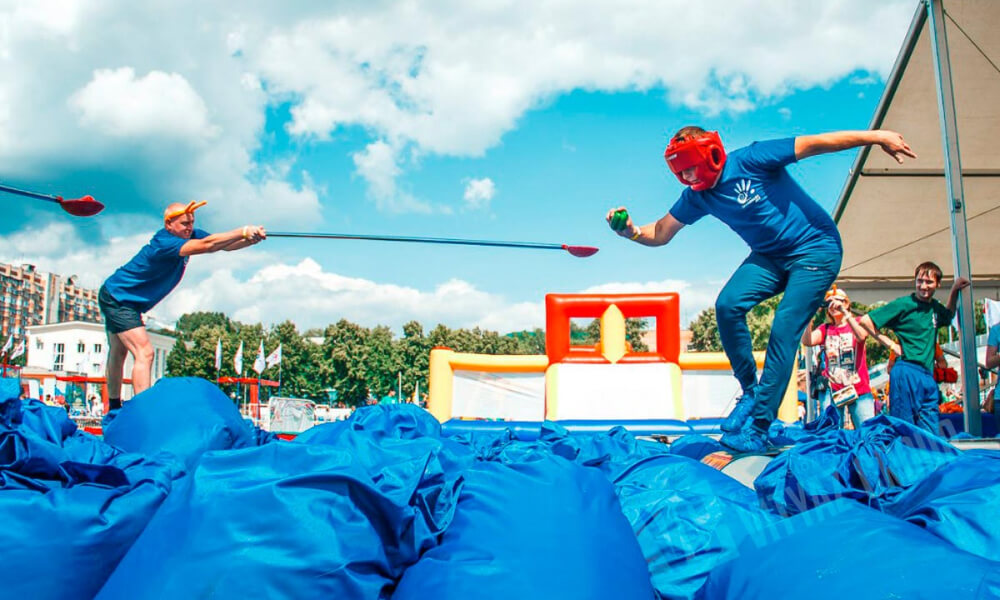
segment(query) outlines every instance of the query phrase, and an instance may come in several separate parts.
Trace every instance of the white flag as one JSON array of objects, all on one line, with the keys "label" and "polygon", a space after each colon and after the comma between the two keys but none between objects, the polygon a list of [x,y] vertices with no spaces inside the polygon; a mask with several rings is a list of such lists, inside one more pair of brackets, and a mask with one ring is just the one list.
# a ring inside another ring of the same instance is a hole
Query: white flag
[{"label": "white flag", "polygon": [[264,352],[263,340],[261,340],[258,351],[258,353],[253,365],[253,369],[259,376],[266,367]]},{"label": "white flag", "polygon": [[238,374],[242,374],[243,370],[243,342],[241,341],[238,349],[234,357],[234,368]]},{"label": "white flag", "polygon": [[25,342],[22,338],[14,348],[10,356],[10,361],[17,358],[25,353]]},{"label": "white flag", "polygon": [[279,342],[279,346],[271,354],[267,356],[266,361],[267,367],[272,367],[276,365],[281,363],[282,355],[282,346]]},{"label": "white flag", "polygon": [[222,349],[221,338],[219,338],[217,342],[215,353],[215,368],[217,371],[221,369],[222,361]]},{"label": "white flag", "polygon": [[0,354],[4,354],[8,353],[11,349],[13,345],[13,334],[10,334],[5,344],[3,346],[1,351],[0,349]]},{"label": "white flag", "polygon": [[984,301],[984,306],[985,318],[987,329],[995,325],[1000,324],[1000,302],[987,298]]}]

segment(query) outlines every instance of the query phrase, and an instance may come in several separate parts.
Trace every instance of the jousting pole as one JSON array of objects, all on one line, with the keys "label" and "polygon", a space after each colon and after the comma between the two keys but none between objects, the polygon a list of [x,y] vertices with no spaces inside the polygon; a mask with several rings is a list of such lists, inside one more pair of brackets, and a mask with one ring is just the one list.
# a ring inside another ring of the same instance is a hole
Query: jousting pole
[{"label": "jousting pole", "polygon": [[0,184],[0,191],[16,195],[58,203],[61,208],[71,215],[81,217],[89,217],[97,214],[104,209],[104,205],[89,195],[74,199],[65,199],[60,196],[39,193],[20,189]]},{"label": "jousting pole", "polygon": [[389,235],[372,235],[329,233],[279,232],[267,232],[267,238],[299,238],[322,239],[357,240],[418,243],[481,246],[565,251],[575,257],[588,257],[598,252],[599,248],[590,246],[583,246],[549,243],[516,242],[446,238],[395,236]]}]

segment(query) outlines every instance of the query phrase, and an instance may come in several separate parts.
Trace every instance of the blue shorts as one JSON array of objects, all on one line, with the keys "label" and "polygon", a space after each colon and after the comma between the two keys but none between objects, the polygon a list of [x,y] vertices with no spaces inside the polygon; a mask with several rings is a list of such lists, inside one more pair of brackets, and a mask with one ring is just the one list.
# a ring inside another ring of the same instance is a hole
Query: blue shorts
[{"label": "blue shorts", "polygon": [[112,334],[116,334],[140,327],[145,327],[140,313],[136,310],[120,303],[110,295],[106,288],[102,284],[98,296],[98,304],[105,323],[106,330]]}]

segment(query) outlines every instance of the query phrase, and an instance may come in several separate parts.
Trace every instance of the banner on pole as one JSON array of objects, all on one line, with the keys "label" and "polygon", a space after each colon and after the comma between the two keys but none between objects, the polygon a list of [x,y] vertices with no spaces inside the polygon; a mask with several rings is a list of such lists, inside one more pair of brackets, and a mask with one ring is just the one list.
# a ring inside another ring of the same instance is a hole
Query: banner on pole
[{"label": "banner on pole", "polygon": [[261,340],[259,347],[258,352],[253,364],[253,369],[259,376],[266,367],[264,352],[263,340]]},{"label": "banner on pole", "polygon": [[239,347],[234,358],[234,366],[235,370],[238,374],[242,374],[243,370],[243,343],[241,339]]},{"label": "banner on pole", "polygon": [[281,364],[282,354],[282,346],[279,342],[279,345],[272,353],[268,355],[266,359],[266,363],[267,367],[272,367],[277,364]]}]

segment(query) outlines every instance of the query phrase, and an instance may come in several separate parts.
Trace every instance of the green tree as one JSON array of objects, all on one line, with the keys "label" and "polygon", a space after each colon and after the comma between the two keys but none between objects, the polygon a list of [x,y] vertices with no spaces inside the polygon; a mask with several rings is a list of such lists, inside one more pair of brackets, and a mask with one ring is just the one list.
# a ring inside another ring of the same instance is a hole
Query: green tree
[{"label": "green tree", "polygon": [[[272,352],[280,343],[282,348],[282,360],[280,365],[281,395],[319,400],[325,399],[324,384],[319,362],[321,351],[321,347],[309,341],[303,336],[299,334],[293,322],[286,321],[273,327],[268,333],[266,343],[266,352]],[[275,365],[264,370],[264,375],[269,379],[277,379],[279,375],[279,365]]]},{"label": "green tree", "polygon": [[324,333],[324,341],[321,348],[320,374],[325,387],[337,390],[339,399],[349,405],[356,406],[364,404],[367,398],[369,390],[366,370],[364,364],[367,330],[342,318],[336,324],[328,326]]},{"label": "green tree", "polygon": [[403,326],[403,336],[397,343],[397,354],[403,379],[403,392],[405,396],[411,396],[418,385],[420,390],[425,393],[428,389],[427,379],[429,368],[429,357],[432,346],[429,338],[424,336],[421,324],[416,321],[410,321]]},{"label": "green tree", "polygon": [[[783,296],[779,295],[763,302],[752,308],[747,315],[746,320],[751,337],[753,350],[757,351],[766,350],[775,311]],[[705,352],[714,351],[722,351],[721,339],[719,335],[715,310],[714,307],[703,310],[688,327],[692,332],[692,340],[689,346],[692,350]]]},{"label": "green tree", "polygon": [[202,327],[209,326],[217,326],[227,331],[233,330],[233,323],[224,313],[218,312],[196,312],[182,315],[176,323],[176,331],[181,334],[190,334]]}]

